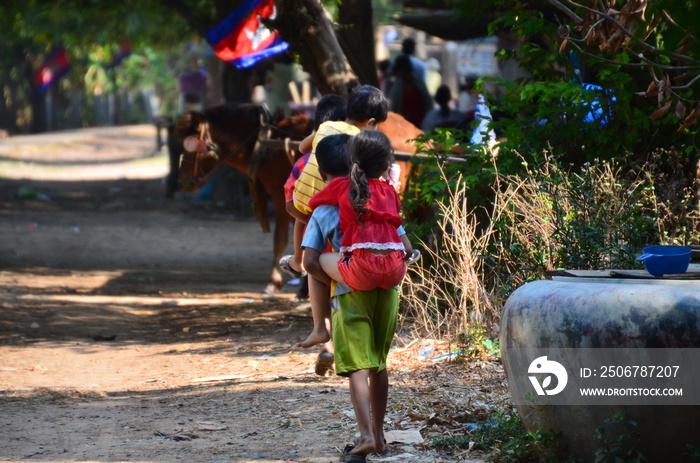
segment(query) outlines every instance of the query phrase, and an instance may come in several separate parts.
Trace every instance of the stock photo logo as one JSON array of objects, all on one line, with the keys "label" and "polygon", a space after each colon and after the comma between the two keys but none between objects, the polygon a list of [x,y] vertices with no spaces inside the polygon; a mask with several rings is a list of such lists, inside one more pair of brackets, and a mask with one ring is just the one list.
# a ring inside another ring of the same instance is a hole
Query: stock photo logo
[{"label": "stock photo logo", "polygon": [[[555,395],[561,392],[565,388],[568,381],[568,375],[566,370],[563,365],[555,361],[547,359],[547,355],[535,359],[530,365],[528,369],[529,379],[538,395]],[[552,377],[556,377],[556,382],[552,384]]]}]

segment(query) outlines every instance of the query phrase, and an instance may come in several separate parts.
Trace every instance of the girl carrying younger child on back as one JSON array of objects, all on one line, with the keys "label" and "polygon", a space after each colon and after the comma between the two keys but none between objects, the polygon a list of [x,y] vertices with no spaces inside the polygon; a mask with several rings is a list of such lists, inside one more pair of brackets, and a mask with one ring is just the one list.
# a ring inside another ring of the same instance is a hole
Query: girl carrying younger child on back
[{"label": "girl carrying younger child on back", "polygon": [[339,205],[340,227],[343,234],[340,253],[323,253],[319,259],[320,265],[331,279],[344,283],[355,291],[367,291],[377,288],[391,289],[400,284],[406,272],[407,262],[418,258],[405,234],[399,236],[397,229],[402,223],[400,216],[400,200],[394,188],[385,179],[393,160],[393,149],[390,141],[381,131],[367,130],[358,134],[348,142],[348,150],[352,163],[351,176],[335,178],[322,190],[315,194],[309,204],[312,209],[323,204],[335,204]]}]

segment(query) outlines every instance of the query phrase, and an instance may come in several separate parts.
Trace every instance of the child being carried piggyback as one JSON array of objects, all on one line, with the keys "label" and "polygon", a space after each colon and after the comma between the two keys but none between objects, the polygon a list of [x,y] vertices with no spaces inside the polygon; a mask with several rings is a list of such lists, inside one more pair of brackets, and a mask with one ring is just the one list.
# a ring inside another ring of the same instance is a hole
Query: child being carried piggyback
[{"label": "child being carried piggyback", "polygon": [[400,201],[395,189],[384,180],[393,160],[393,149],[390,141],[381,131],[369,130],[358,134],[348,142],[348,149],[352,163],[350,177],[336,177],[310,200],[311,209],[326,204],[335,204],[339,205],[340,227],[343,236],[339,253],[325,253],[320,256],[320,265],[331,279],[344,283],[354,291],[367,291],[377,288],[390,289],[400,284],[406,273],[407,262],[417,257],[410,242],[405,234],[399,235],[397,229],[401,226]]},{"label": "child being carried piggyback", "polygon": [[[284,256],[280,261],[280,265],[283,271],[296,279],[304,276],[302,261],[301,241],[303,237],[304,228],[308,220],[309,215],[296,207],[294,203],[294,193],[296,181],[301,177],[311,157],[314,146],[313,142],[322,124],[331,121],[342,123],[346,118],[346,100],[338,95],[331,94],[321,98],[317,104],[314,119],[314,132],[303,140],[298,147],[302,155],[295,164],[284,186],[286,206],[287,212],[295,219],[293,239],[294,254]],[[310,170],[317,170],[316,161],[314,156]]]},{"label": "child being carried piggyback", "polygon": [[[294,207],[307,218],[312,212],[308,202],[320,191],[325,188],[326,184],[320,176],[316,156],[316,152],[321,141],[326,137],[339,134],[356,135],[363,131],[376,129],[377,125],[386,120],[388,112],[388,102],[380,90],[372,86],[364,85],[354,89],[349,96],[347,102],[345,121],[328,121],[320,125],[313,141],[312,153],[298,180],[296,181],[293,196]],[[315,278],[309,278],[309,295],[314,323],[312,333],[296,346],[307,348],[315,345],[328,343],[330,339],[330,333],[327,326],[326,321],[330,313],[328,302],[329,298],[329,287]],[[285,270],[299,263],[291,256],[285,256],[280,261],[281,268]]]}]

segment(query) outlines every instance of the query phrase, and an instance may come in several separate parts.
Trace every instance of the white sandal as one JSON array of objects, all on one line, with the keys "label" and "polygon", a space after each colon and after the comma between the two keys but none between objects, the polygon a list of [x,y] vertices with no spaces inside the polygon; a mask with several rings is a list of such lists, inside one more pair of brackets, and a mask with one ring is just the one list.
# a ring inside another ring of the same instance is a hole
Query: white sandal
[{"label": "white sandal", "polygon": [[413,264],[419,260],[420,258],[421,253],[418,249],[414,249],[411,255],[411,256],[406,259],[405,260],[406,264],[409,265]]},{"label": "white sandal", "polygon": [[279,265],[282,271],[295,278],[301,278],[307,275],[306,271],[299,272],[292,268],[290,262],[295,257],[292,255],[285,255],[279,260]]}]

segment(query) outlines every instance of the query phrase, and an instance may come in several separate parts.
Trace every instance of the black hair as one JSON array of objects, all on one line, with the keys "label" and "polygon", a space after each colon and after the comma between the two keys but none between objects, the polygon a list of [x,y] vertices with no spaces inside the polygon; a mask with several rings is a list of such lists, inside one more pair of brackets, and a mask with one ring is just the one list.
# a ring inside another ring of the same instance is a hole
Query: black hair
[{"label": "black hair", "polygon": [[324,122],[329,121],[344,121],[347,116],[346,112],[347,106],[346,100],[341,96],[334,94],[330,94],[322,97],[317,104],[316,107],[314,119],[314,130],[318,130],[319,126]]},{"label": "black hair", "polygon": [[411,38],[413,37],[409,37],[405,39],[404,39],[402,43],[402,53],[406,54],[407,55],[413,55],[415,51],[416,44],[415,39]]},{"label": "black hair", "polygon": [[347,103],[347,118],[357,121],[365,121],[371,118],[375,119],[377,123],[384,122],[387,118],[389,106],[388,100],[381,91],[375,87],[368,85],[363,85],[354,89],[349,96]]},{"label": "black hair", "polygon": [[451,92],[449,87],[445,85],[440,85],[435,94],[434,99],[440,107],[440,112],[443,117],[448,116],[450,111],[449,104],[451,100]]},{"label": "black hair", "polygon": [[346,146],[352,137],[346,133],[326,136],[319,141],[316,147],[316,156],[319,169],[326,173],[335,177],[344,177],[349,175],[351,164],[350,158],[346,150]]},{"label": "black hair", "polygon": [[347,147],[352,165],[350,176],[350,186],[349,197],[353,208],[357,213],[357,219],[361,224],[361,216],[368,211],[366,205],[371,196],[368,178],[379,179],[393,161],[393,148],[387,136],[381,132],[374,130],[364,130],[350,140]]}]

